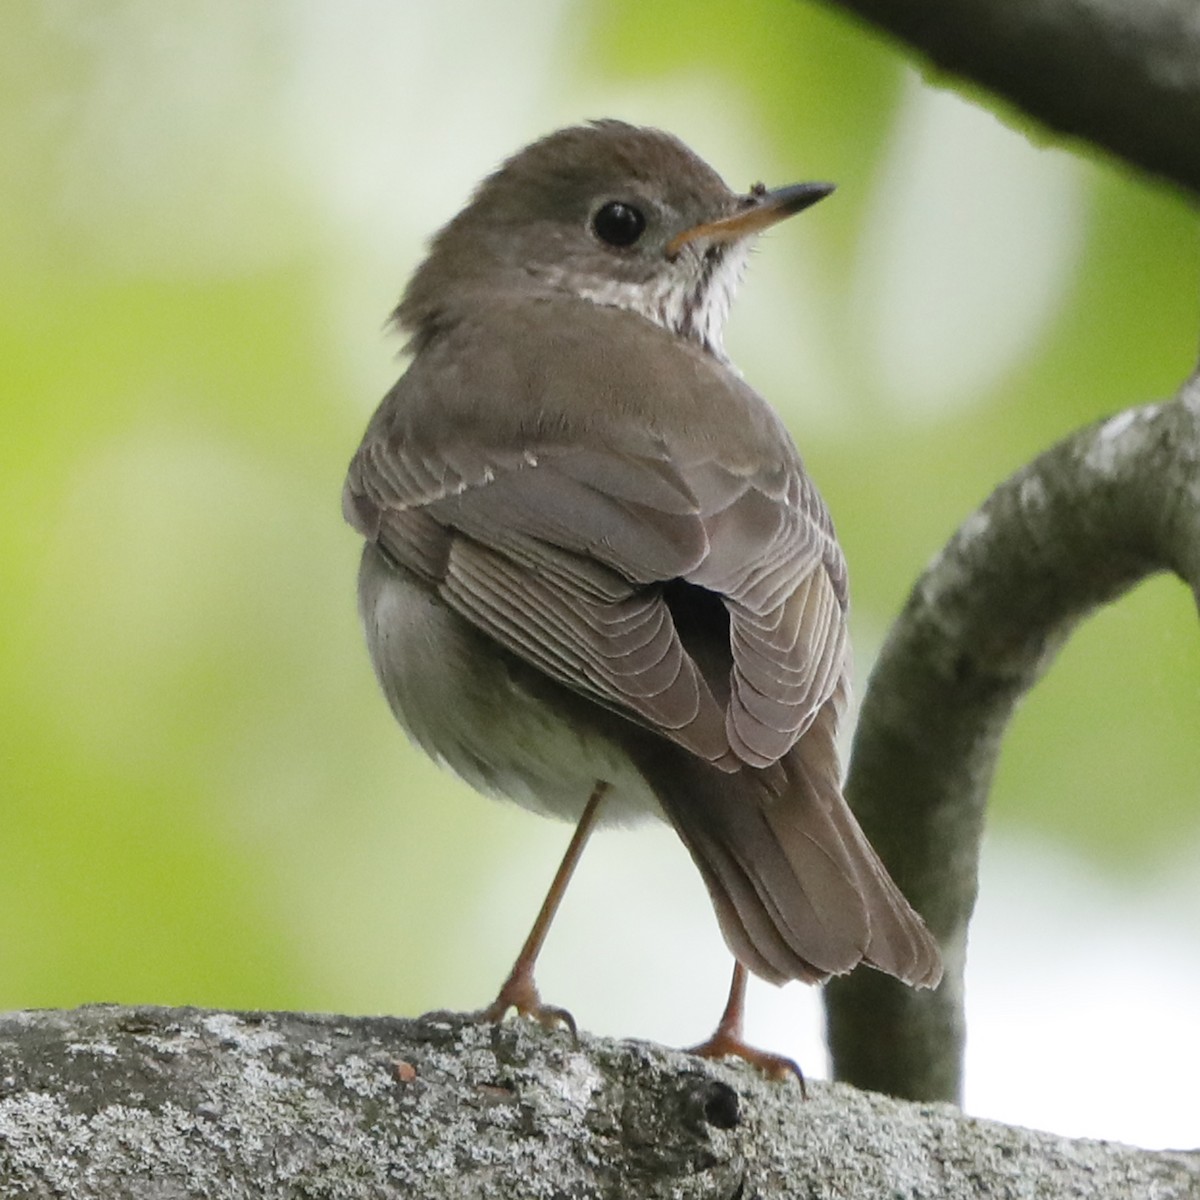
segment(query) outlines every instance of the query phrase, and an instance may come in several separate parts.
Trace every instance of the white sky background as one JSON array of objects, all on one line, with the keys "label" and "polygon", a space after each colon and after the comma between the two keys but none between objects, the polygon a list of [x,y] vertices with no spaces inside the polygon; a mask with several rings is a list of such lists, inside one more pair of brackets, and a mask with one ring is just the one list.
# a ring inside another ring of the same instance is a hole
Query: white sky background
[{"label": "white sky background", "polygon": [[[209,39],[173,48],[168,35],[174,19],[148,0],[135,0],[96,35],[114,37],[111,70],[97,81],[94,146],[84,136],[61,200],[65,217],[86,225],[92,253],[103,256],[108,222],[128,223],[131,194],[145,202],[138,246],[145,257],[221,270],[224,244],[233,263],[294,253],[279,232],[245,224],[257,192],[303,195],[338,248],[324,334],[347,383],[347,402],[367,414],[396,373],[395,346],[380,330],[425,239],[458,208],[480,176],[523,142],[560,124],[602,114],[666,126],[703,149],[729,179],[786,178],[787,165],[762,161],[762,144],[737,97],[704,91],[703,80],[666,78],[614,92],[596,79],[568,82],[552,69],[556,48],[570,44],[569,3],[552,0],[493,6],[454,0],[435,6],[364,0],[332,5],[209,6]],[[1200,982],[1200,846],[1186,845],[1153,881],[1118,888],[1066,852],[1004,834],[988,845],[969,968],[968,1108],[974,1113],[1059,1131],[1155,1146],[1200,1144],[1200,1045],[1195,1018]],[[984,392],[1033,346],[1066,290],[1087,223],[1086,200],[1071,160],[1035,150],[977,109],[912,82],[900,108],[855,279],[872,336],[863,357],[894,410],[925,421]],[[722,1005],[729,965],[698,875],[670,831],[651,829],[596,838],[548,944],[540,979],[547,998],[570,1008],[588,1029],[681,1044],[706,1036]],[[501,981],[566,841],[566,829],[513,812],[501,823],[515,830],[520,851],[499,856],[467,925],[493,948]],[[839,370],[816,341],[815,299],[760,256],[744,305],[760,319],[740,327],[735,305],[731,350],[762,353],[745,331],[789,322],[801,332],[801,411],[816,421],[838,421]],[[815,993],[795,985],[780,992],[762,985],[752,993],[749,1032],[761,1044],[795,1056],[814,1077],[824,1057]],[[264,13],[289,85],[268,97],[255,93],[256,55],[230,62],[230,47],[254,45]],[[472,952],[446,931],[447,1002],[481,1003],[491,997],[461,993]],[[140,102],[147,94],[189,116],[164,145],[162,115]],[[280,164],[252,161],[265,126],[280,149]],[[171,198],[192,197],[196,220],[180,222]],[[187,108],[197,93],[208,97],[203,112]],[[228,244],[229,229],[239,229],[246,245]]]}]

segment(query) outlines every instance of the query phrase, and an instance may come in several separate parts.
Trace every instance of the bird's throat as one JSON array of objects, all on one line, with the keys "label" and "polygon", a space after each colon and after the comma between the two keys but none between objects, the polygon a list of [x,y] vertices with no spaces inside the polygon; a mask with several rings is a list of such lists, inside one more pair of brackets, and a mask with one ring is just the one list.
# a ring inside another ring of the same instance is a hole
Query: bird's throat
[{"label": "bird's throat", "polygon": [[732,301],[745,266],[747,254],[744,244],[712,246],[682,269],[665,271],[647,281],[633,281],[594,277],[575,280],[575,294],[594,303],[635,312],[677,336],[692,342],[724,362],[728,362],[723,343],[724,329]]}]

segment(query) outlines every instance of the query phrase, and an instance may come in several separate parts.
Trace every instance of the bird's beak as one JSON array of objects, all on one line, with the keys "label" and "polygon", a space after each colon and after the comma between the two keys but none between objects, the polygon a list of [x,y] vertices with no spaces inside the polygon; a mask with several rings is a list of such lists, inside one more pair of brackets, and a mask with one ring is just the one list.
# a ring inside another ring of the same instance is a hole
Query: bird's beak
[{"label": "bird's beak", "polygon": [[830,194],[835,186],[828,183],[803,183],[768,191],[759,184],[743,199],[741,208],[733,214],[696,225],[676,235],[666,246],[667,257],[674,258],[685,245],[696,240],[723,243],[734,241],[758,232],[809,207]]}]

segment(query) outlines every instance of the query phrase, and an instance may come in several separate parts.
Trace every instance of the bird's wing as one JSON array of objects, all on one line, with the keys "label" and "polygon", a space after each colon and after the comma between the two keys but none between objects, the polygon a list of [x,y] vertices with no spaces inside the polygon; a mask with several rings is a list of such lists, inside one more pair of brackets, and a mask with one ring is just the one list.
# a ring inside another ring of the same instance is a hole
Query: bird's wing
[{"label": "bird's wing", "polygon": [[344,507],[351,524],[435,589],[445,602],[503,646],[556,679],[728,769],[777,763],[810,725],[845,667],[845,567],[826,511],[777,416],[733,371],[637,315],[580,301],[562,303],[553,322],[537,304],[497,300],[480,320],[462,322],[425,347],[377,412],[348,472]]},{"label": "bird's wing", "polygon": [[[706,547],[688,496],[673,493],[671,482],[629,465],[631,479],[643,475],[644,513],[622,495],[621,478],[610,478],[608,488],[588,486],[562,468],[565,455],[549,450],[490,454],[440,445],[435,454],[384,438],[367,439],[352,463],[344,494],[349,521],[394,559],[423,577],[451,607],[510,651],[566,685],[661,732],[713,763],[730,757],[721,712],[701,674],[683,648],[654,579],[677,577],[700,560]],[[608,466],[617,476],[626,468],[615,459]],[[614,556],[627,564],[624,571],[613,566]],[[604,549],[620,543],[616,556]]]},{"label": "bird's wing", "polygon": [[[560,682],[647,725],[714,763],[766,766],[780,758],[806,729],[835,684],[845,657],[845,570],[823,506],[792,454],[767,469],[750,470],[724,463],[719,452],[686,453],[648,435],[638,448],[534,443],[519,450],[483,447],[463,439],[431,446],[376,426],[350,465],[344,506],[350,522],[394,559],[426,579],[449,605],[502,645]],[[729,613],[730,679],[707,680],[684,646],[661,585],[678,578],[718,595]]]}]

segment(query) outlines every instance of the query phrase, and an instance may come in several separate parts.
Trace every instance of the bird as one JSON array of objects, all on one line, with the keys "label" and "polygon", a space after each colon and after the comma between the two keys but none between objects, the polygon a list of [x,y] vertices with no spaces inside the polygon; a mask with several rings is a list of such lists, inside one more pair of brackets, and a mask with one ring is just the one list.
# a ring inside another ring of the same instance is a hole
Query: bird
[{"label": "bird", "polygon": [[674,828],[702,876],[735,969],[717,1029],[693,1054],[742,1058],[772,1076],[803,1075],[792,1060],[747,1043],[743,1027],[748,972],[776,984],[798,979],[815,985],[864,963],[919,988],[936,986],[942,971],[938,945],[875,854],[843,797],[837,735],[849,698],[848,569],[829,512],[778,414],[743,378],[724,350],[724,325],[751,246],[762,231],[824,199],[833,186],[814,182],[738,193],[678,138],[660,130],[607,118],[554,131],[512,155],[481,183],[465,207],[436,233],[393,314],[411,363],[374,413],[346,474],[342,511],[364,542],[358,577],[358,606],[375,675],[395,717],[414,743],[477,790],[576,824],[570,844],[533,928],[495,1000],[475,1015],[496,1022],[511,1012],[576,1029],[571,1013],[541,1000],[534,967],[570,877],[594,827],[656,817]]}]

